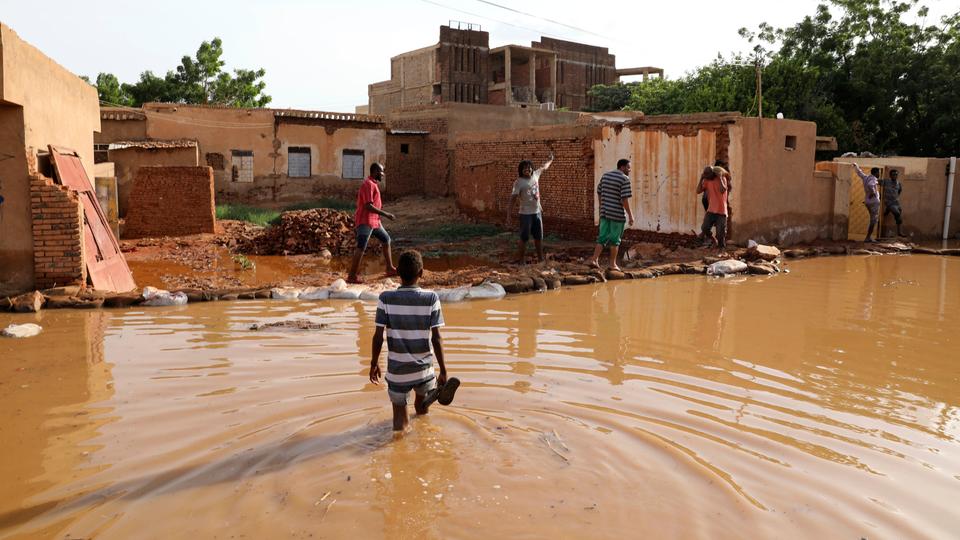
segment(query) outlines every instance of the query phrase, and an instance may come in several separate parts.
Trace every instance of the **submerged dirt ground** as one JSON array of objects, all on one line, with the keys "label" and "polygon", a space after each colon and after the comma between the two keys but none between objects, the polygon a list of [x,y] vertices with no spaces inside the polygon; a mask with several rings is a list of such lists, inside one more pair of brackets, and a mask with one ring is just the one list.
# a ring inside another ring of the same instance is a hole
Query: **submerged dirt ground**
[{"label": "submerged dirt ground", "polygon": [[[538,275],[544,272],[583,273],[587,268],[583,262],[592,253],[593,245],[589,242],[564,240],[546,233],[547,262],[535,264],[532,241],[527,252],[528,265],[516,265],[517,236],[515,231],[479,224],[457,211],[453,199],[426,199],[413,197],[389,202],[384,207],[397,216],[395,221],[385,221],[385,226],[394,240],[394,260],[403,249],[414,248],[424,254],[425,268],[422,284],[427,287],[448,287],[479,283],[487,278],[508,275]],[[140,287],[149,285],[167,289],[219,289],[284,286],[323,286],[346,276],[350,260],[349,254],[243,255],[239,253],[244,240],[256,234],[260,228],[245,222],[225,220],[218,222],[223,232],[185,237],[126,240],[122,242],[123,251]],[[669,249],[659,244],[624,244],[623,251],[629,252],[627,266],[638,267],[661,263],[698,261],[718,254],[715,249]],[[384,279],[384,262],[374,240],[364,258],[365,280],[375,282]]]}]

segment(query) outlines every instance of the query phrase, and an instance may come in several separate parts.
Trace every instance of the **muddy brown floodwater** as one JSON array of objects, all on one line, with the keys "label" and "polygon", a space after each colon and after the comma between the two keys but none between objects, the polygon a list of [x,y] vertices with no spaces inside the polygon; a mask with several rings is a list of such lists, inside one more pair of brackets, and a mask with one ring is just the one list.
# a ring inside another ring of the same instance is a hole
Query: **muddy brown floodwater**
[{"label": "muddy brown floodwater", "polygon": [[[411,431],[394,440],[386,392],[365,381],[375,306],[357,302],[213,302],[173,308],[45,311],[31,316],[0,315],[0,322],[39,322],[45,329],[38,338],[0,340],[0,537],[18,538],[638,538],[947,538],[960,531],[960,352],[960,259],[929,256],[826,257],[792,263],[787,275],[717,280],[684,276],[586,286],[491,301],[446,305],[444,334],[450,372],[465,381],[454,404],[413,420]],[[320,331],[248,330],[251,324],[304,318],[329,325]]]}]

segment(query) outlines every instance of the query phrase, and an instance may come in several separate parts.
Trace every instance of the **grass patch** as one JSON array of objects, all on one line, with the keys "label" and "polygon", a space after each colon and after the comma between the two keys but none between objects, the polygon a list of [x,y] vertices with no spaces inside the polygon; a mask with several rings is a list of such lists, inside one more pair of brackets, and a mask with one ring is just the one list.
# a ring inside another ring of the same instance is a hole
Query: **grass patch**
[{"label": "grass patch", "polygon": [[355,203],[350,201],[332,198],[323,198],[318,200],[298,203],[284,207],[283,211],[304,210],[319,208],[327,208],[336,210],[347,211],[355,209]]},{"label": "grass patch", "polygon": [[449,223],[430,227],[419,231],[419,236],[430,239],[449,241],[454,241],[474,238],[494,236],[500,233],[500,229],[493,225],[487,224],[455,223]]},{"label": "grass patch", "polygon": [[264,227],[278,223],[280,215],[283,211],[305,210],[319,208],[328,208],[338,210],[354,210],[354,203],[340,199],[324,198],[318,200],[292,204],[284,207],[280,210],[259,208],[243,205],[224,204],[216,206],[216,218],[220,220],[236,220],[245,221]]},{"label": "grass patch", "polygon": [[262,226],[266,226],[280,216],[280,211],[268,209],[258,208],[242,205],[216,205],[216,218],[219,220],[236,220],[245,221]]}]

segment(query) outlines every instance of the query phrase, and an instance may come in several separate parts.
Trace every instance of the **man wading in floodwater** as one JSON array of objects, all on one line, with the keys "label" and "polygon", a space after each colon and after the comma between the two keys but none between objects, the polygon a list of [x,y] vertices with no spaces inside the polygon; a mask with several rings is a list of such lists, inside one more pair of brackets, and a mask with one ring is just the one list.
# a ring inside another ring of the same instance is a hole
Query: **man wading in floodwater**
[{"label": "man wading in floodwater", "polygon": [[394,220],[396,215],[382,210],[382,203],[378,183],[385,178],[384,166],[376,162],[370,165],[370,175],[366,178],[358,191],[355,218],[356,236],[357,244],[348,277],[346,282],[354,284],[363,282],[358,274],[361,261],[370,237],[375,236],[382,244],[387,276],[395,276],[397,271],[392,261],[391,246],[391,238],[381,224],[381,216]]},{"label": "man wading in floodwater", "polygon": [[506,227],[510,229],[513,209],[515,203],[519,198],[520,234],[518,254],[518,264],[524,265],[527,240],[532,236],[537,253],[538,262],[544,262],[542,208],[540,203],[539,182],[540,177],[552,164],[554,157],[552,152],[547,161],[541,168],[534,170],[532,161],[526,160],[521,161],[518,166],[518,177],[514,184],[507,211],[506,222]]},{"label": "man wading in floodwater", "polygon": [[[398,269],[402,284],[398,289],[380,293],[375,318],[376,329],[372,341],[372,356],[368,380],[379,386],[381,373],[379,359],[386,329],[388,348],[386,378],[389,398],[393,406],[393,430],[402,431],[408,423],[407,398],[412,389],[416,395],[414,403],[416,414],[427,415],[429,406],[435,401],[449,406],[461,381],[454,377],[447,378],[440,329],[444,324],[439,297],[436,292],[421,289],[418,284],[423,272],[422,258],[419,252],[410,249],[400,255]],[[433,366],[434,352],[440,369],[439,377],[435,376]]]},{"label": "man wading in floodwater", "polygon": [[[877,177],[880,173],[880,169],[876,167],[871,169],[871,174],[867,175],[860,167],[857,163],[853,163],[856,172],[862,181],[865,195],[864,204],[869,212],[870,220],[868,230],[864,242],[869,243],[876,242],[871,237],[879,219],[880,200],[878,190],[878,181]],[[879,230],[877,235],[879,237]]]}]

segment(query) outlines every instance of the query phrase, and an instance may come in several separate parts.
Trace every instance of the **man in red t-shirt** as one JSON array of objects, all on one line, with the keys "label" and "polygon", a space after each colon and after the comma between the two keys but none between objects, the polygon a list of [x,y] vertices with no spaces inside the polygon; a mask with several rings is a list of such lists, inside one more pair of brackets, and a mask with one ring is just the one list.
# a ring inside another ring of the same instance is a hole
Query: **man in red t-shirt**
[{"label": "man in red t-shirt", "polygon": [[385,171],[383,165],[379,163],[373,163],[370,167],[370,175],[363,182],[358,192],[355,220],[357,245],[347,280],[348,283],[362,283],[362,279],[358,275],[361,260],[370,237],[374,236],[382,243],[387,276],[397,276],[397,271],[392,261],[390,237],[381,224],[381,216],[394,220],[395,216],[391,213],[381,210],[382,204],[378,182],[385,178]]}]

